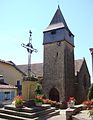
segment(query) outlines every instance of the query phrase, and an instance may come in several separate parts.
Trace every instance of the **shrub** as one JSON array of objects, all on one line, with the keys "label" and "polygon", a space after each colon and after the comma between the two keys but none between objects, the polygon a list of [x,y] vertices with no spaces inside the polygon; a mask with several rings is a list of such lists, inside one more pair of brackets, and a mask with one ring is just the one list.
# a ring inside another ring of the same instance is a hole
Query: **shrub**
[{"label": "shrub", "polygon": [[14,98],[15,104],[15,106],[19,105],[23,105],[23,97],[21,96],[17,96]]},{"label": "shrub", "polygon": [[89,89],[88,96],[89,100],[93,99],[93,83],[92,83]]}]

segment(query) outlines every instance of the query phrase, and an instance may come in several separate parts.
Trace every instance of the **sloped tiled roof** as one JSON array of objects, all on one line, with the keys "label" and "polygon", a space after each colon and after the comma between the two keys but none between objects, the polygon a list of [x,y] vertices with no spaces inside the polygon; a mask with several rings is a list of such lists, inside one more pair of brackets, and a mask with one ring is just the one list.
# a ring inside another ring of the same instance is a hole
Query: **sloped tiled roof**
[{"label": "sloped tiled roof", "polygon": [[16,89],[16,87],[12,85],[10,85],[8,84],[3,82],[2,84],[0,81],[0,89]]},{"label": "sloped tiled roof", "polygon": [[0,89],[16,89],[16,87],[12,85],[10,85],[0,84]]},{"label": "sloped tiled roof", "polygon": [[[41,76],[39,77],[43,77],[43,63],[35,63],[37,64],[33,64],[31,65],[32,71],[37,77]],[[81,68],[82,64],[84,60],[85,59],[77,59],[79,60],[75,60],[75,74],[76,76],[78,71],[79,72]],[[18,65],[17,67],[22,71],[26,73],[27,75],[27,68],[28,70],[27,65]]]},{"label": "sloped tiled roof", "polygon": [[[36,63],[31,65],[31,69],[32,73],[38,77],[44,76],[43,75],[43,63]],[[27,74],[28,70],[28,65],[26,64],[24,65],[17,65],[17,66],[19,69]]]},{"label": "sloped tiled roof", "polygon": [[84,59],[77,59],[79,60],[75,60],[75,74],[76,76],[78,71],[79,72],[84,61]]},{"label": "sloped tiled roof", "polygon": [[49,25],[44,31],[45,32],[57,29],[61,28],[65,28],[73,35],[69,29],[63,15],[61,11],[59,5],[58,7]]},{"label": "sloped tiled roof", "polygon": [[61,23],[63,23],[63,25],[67,28],[68,28],[64,18],[61,11],[59,5],[58,8],[51,22],[50,21],[50,25]]},{"label": "sloped tiled roof", "polygon": [[0,59],[0,62],[3,63],[13,66],[14,68],[24,75],[26,74],[18,68],[17,65],[16,65],[11,61],[5,61]]}]

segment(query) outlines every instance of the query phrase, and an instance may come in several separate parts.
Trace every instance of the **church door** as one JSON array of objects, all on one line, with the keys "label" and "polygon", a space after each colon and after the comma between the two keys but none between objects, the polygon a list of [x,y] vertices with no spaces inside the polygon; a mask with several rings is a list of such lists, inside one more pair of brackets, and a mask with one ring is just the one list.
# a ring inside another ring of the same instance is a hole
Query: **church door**
[{"label": "church door", "polygon": [[57,89],[56,88],[52,88],[49,93],[49,99],[55,101],[59,102],[59,93]]}]

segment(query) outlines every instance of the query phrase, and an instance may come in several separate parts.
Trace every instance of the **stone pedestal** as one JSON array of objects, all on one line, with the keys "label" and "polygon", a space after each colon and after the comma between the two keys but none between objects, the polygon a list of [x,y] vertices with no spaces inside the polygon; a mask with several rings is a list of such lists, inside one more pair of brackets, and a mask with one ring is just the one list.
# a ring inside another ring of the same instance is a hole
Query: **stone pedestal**
[{"label": "stone pedestal", "polygon": [[22,95],[24,98],[24,100],[29,100],[35,98],[35,92],[37,83],[37,79],[33,78],[30,79],[26,78],[24,80],[23,78],[22,87]]}]

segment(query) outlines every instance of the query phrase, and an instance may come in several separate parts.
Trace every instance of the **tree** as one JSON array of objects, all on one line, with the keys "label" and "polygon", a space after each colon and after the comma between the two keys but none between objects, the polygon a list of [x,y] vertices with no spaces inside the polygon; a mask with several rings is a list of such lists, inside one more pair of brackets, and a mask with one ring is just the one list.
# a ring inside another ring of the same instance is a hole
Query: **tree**
[{"label": "tree", "polygon": [[89,89],[89,91],[88,96],[89,100],[93,99],[93,83],[92,83]]}]

